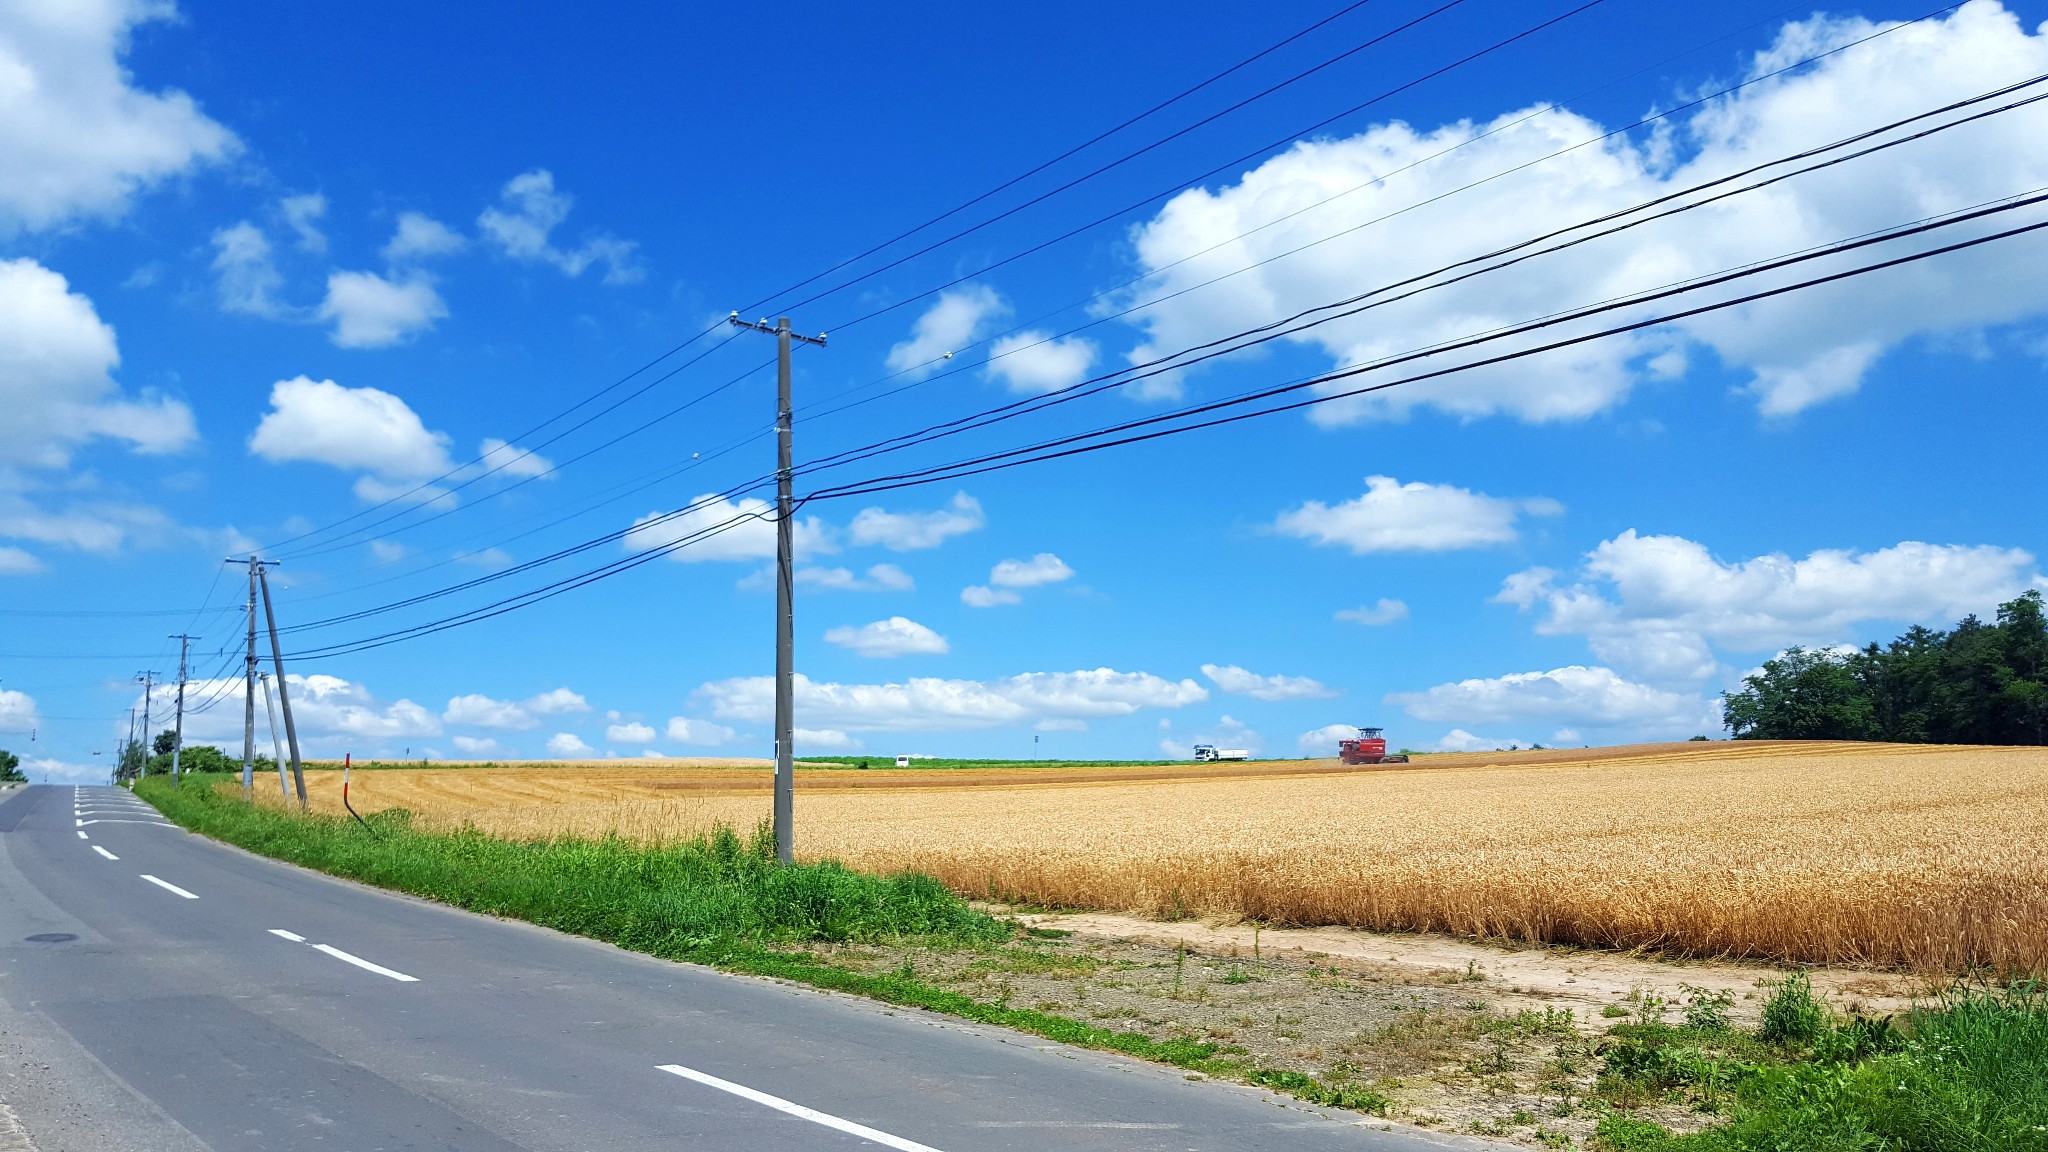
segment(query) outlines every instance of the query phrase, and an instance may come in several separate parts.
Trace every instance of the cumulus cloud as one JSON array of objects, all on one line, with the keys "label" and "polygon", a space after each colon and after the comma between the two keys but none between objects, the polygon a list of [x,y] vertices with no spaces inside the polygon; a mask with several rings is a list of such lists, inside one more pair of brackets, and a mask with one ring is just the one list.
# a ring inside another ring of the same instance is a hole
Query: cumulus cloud
[{"label": "cumulus cloud", "polygon": [[695,746],[720,746],[731,742],[737,735],[734,729],[708,720],[677,716],[669,719],[666,726],[666,735],[669,740],[676,743]]},{"label": "cumulus cloud", "polygon": [[655,739],[656,729],[642,722],[626,722],[608,725],[606,732],[606,741],[617,744],[647,744]]},{"label": "cumulus cloud", "polygon": [[645,276],[635,257],[636,244],[605,233],[590,234],[580,246],[565,249],[555,245],[550,238],[554,229],[565,221],[573,206],[573,197],[555,188],[553,175],[543,168],[515,176],[501,190],[499,204],[485,209],[477,221],[480,233],[506,256],[523,262],[548,264],[575,278],[595,263],[605,265],[604,283],[611,284],[634,283]]},{"label": "cumulus cloud", "polygon": [[989,607],[1021,603],[1021,595],[1015,590],[1062,582],[1075,575],[1070,566],[1052,553],[1040,553],[1028,560],[1006,559],[993,566],[988,586],[969,586],[961,591],[961,602],[972,607]]},{"label": "cumulus cloud", "polygon": [[[899,683],[855,684],[817,682],[799,674],[794,684],[798,721],[850,731],[960,731],[1028,723],[1043,719],[1089,719],[1129,715],[1146,708],[1176,709],[1208,699],[1208,692],[1193,680],[1172,681],[1146,673],[1126,673],[1104,668],[1063,673],[1029,673],[988,681],[915,677]],[[720,720],[755,723],[773,720],[773,678],[747,677],[710,682],[697,689],[697,695]]]},{"label": "cumulus cloud", "polygon": [[417,414],[398,396],[372,387],[348,388],[329,380],[314,381],[304,375],[275,383],[270,396],[271,410],[263,417],[248,443],[250,452],[273,463],[300,461],[321,463],[347,470],[361,470],[389,480],[422,479],[450,470],[449,436],[428,430]]},{"label": "cumulus cloud", "polygon": [[[286,681],[293,717],[303,750],[309,755],[338,756],[343,752],[392,754],[406,741],[440,735],[441,721],[429,710],[405,698],[383,703],[364,684],[325,674],[287,674]],[[243,679],[234,677],[215,680],[192,680],[187,683],[187,699],[219,697],[221,703],[202,712],[186,713],[186,741],[213,744],[239,754],[242,745]],[[151,709],[167,716],[176,703],[175,683],[158,685],[151,695]]]},{"label": "cumulus cloud", "polygon": [[0,156],[0,235],[55,227],[81,217],[119,215],[135,193],[204,163],[222,161],[240,148],[232,132],[206,116],[188,94],[174,90],[150,92],[137,88],[123,64],[135,25],[176,16],[173,6],[148,0],[110,0],[93,4],[12,4],[0,8]]},{"label": "cumulus cloud", "polygon": [[[1997,0],[1972,0],[1944,19],[1917,23],[1683,114],[1663,134],[1598,142],[1609,127],[1569,110],[1520,109],[1432,128],[1385,122],[1348,138],[1304,140],[1227,186],[1184,191],[1134,233],[1134,249],[1148,277],[1133,295],[1147,339],[1131,356],[1140,361],[1488,251],[2048,70],[2048,31],[2032,34]],[[1290,337],[1342,365],[1362,363],[1556,312],[2048,185],[2048,111],[2034,106],[1518,266],[1330,322]],[[1780,417],[1855,390],[1871,365],[1902,341],[2002,324],[2048,313],[2048,282],[2035,275],[2039,244],[2015,240],[1637,334],[1314,408],[1321,423],[1398,418],[1421,405],[1466,418],[1502,415],[1533,422],[1581,419],[1620,404],[1640,382],[1682,372],[1691,348],[1743,374],[1762,414]],[[1818,16],[1786,25],[1745,71],[1755,78],[1872,34],[1879,26],[1863,19]]]},{"label": "cumulus cloud", "polygon": [[0,688],[0,730],[13,731],[24,731],[41,726],[36,701],[24,692]]},{"label": "cumulus cloud", "polygon": [[1409,618],[1409,608],[1404,602],[1397,599],[1381,598],[1375,605],[1339,610],[1334,614],[1335,619],[1367,626],[1379,626],[1393,623]]},{"label": "cumulus cloud", "polygon": [[[479,460],[457,469],[447,452],[452,437],[429,429],[402,398],[374,387],[345,387],[330,379],[317,381],[303,376],[276,382],[270,395],[271,410],[265,414],[249,441],[249,452],[272,463],[311,462],[363,473],[354,485],[357,496],[371,502],[402,497],[428,502],[454,499],[447,490],[420,483],[445,474],[451,479],[478,476],[498,462],[508,464],[497,474],[518,477],[545,475],[553,467],[543,458],[522,453],[502,440],[487,438],[480,443]],[[491,560],[490,550],[476,555]]]},{"label": "cumulus cloud", "polygon": [[545,746],[550,755],[559,759],[571,759],[584,758],[593,755],[595,750],[576,734],[565,732],[560,732],[549,738]]},{"label": "cumulus cloud", "polygon": [[850,650],[861,656],[872,658],[891,658],[908,655],[931,655],[948,653],[949,645],[945,638],[926,626],[901,616],[893,617],[858,627],[842,626],[830,629],[823,636],[827,642]]},{"label": "cumulus cloud", "polygon": [[406,342],[448,316],[448,310],[429,276],[418,271],[394,280],[368,271],[336,271],[328,276],[326,296],[316,313],[319,319],[333,324],[329,340],[341,348],[382,348]]},{"label": "cumulus cloud", "polygon": [[[888,591],[906,591],[914,589],[915,583],[909,574],[896,565],[884,563],[871,566],[863,577],[844,567],[821,568],[811,567],[798,568],[793,575],[798,587],[815,589],[871,592]],[[760,586],[772,588],[773,567],[761,572]]]},{"label": "cumulus cloud", "polygon": [[797,727],[792,731],[794,748],[798,753],[809,752],[839,752],[858,751],[864,746],[860,740],[843,731],[832,729],[817,729]]},{"label": "cumulus cloud", "polygon": [[190,445],[198,436],[191,410],[181,402],[148,394],[136,399],[123,394],[111,375],[120,361],[114,329],[100,318],[90,298],[71,290],[66,278],[31,259],[0,260],[0,407],[8,418],[0,424],[0,467],[60,468],[68,464],[73,447],[96,438],[120,440],[139,453],[170,453]]},{"label": "cumulus cloud", "polygon": [[1454,486],[1412,482],[1404,484],[1388,476],[1369,476],[1365,494],[1333,506],[1312,500],[1276,519],[1276,531],[1327,546],[1342,546],[1359,555],[1381,552],[1433,552],[1490,546],[1513,541],[1517,537],[1516,522],[1521,515],[1556,515],[1563,509],[1551,499],[1501,499]]},{"label": "cumulus cloud", "polygon": [[[621,542],[629,554],[676,546],[667,556],[680,563],[773,560],[777,547],[773,504],[751,496],[733,500],[707,493],[692,500],[689,510],[679,515],[655,512],[636,520]],[[794,523],[793,542],[797,557],[837,551],[825,524],[816,517]]]},{"label": "cumulus cloud", "polygon": [[1339,741],[1357,738],[1357,727],[1349,724],[1331,724],[1301,734],[1297,739],[1297,746],[1304,755],[1315,757],[1336,757],[1339,753]]},{"label": "cumulus cloud", "polygon": [[1068,387],[1084,379],[1097,358],[1098,350],[1092,342],[1079,337],[1059,339],[1040,331],[1025,331],[1001,338],[992,344],[986,370],[989,376],[1004,383],[1010,392],[1021,394],[1042,394]]},{"label": "cumulus cloud", "polygon": [[1781,552],[1729,563],[1716,559],[1703,544],[1677,536],[1641,536],[1631,529],[1591,550],[1578,580],[1560,586],[1557,573],[1537,568],[1508,577],[1497,600],[1544,613],[1536,627],[1544,635],[1584,635],[1596,656],[1659,680],[1702,679],[1719,668],[1713,646],[1754,654],[1796,643],[1822,644],[1838,642],[1857,625],[1871,621],[1944,624],[1971,612],[1984,614],[2038,580],[2034,557],[2020,549],[1907,542],[1870,552],[1827,548],[1798,561]]},{"label": "cumulus cloud", "polygon": [[538,715],[557,715],[590,712],[590,706],[585,697],[566,687],[560,687],[534,696],[524,701],[523,706],[528,712]]},{"label": "cumulus cloud", "polygon": [[1460,728],[1453,728],[1435,744],[1434,750],[1445,752],[1468,752],[1493,751],[1531,746],[1531,742],[1518,738],[1497,738],[1478,735]]},{"label": "cumulus cloud", "polygon": [[22,549],[9,546],[0,548],[0,575],[29,575],[39,573],[45,570],[43,563],[34,555]]},{"label": "cumulus cloud", "polygon": [[1544,672],[1517,673],[1489,679],[1470,679],[1438,685],[1422,691],[1391,693],[1384,700],[1423,721],[1477,725],[1531,721],[1586,727],[1637,730],[1694,730],[1711,714],[1715,727],[1719,724],[1716,706],[1697,694],[1667,691],[1627,680],[1608,668],[1573,665]]},{"label": "cumulus cloud", "polygon": [[1257,699],[1271,701],[1330,698],[1339,694],[1320,682],[1308,677],[1279,675],[1260,675],[1234,665],[1202,664],[1199,670],[1225,694],[1250,696]]},{"label": "cumulus cloud", "polygon": [[518,448],[501,439],[487,437],[482,440],[476,466],[479,470],[519,479],[546,477],[554,471],[554,464],[536,453]]},{"label": "cumulus cloud", "polygon": [[1008,313],[1008,307],[994,290],[982,285],[964,285],[941,292],[937,299],[914,323],[910,336],[890,349],[885,362],[891,371],[917,380],[931,375],[945,358],[978,340],[991,321]]},{"label": "cumulus cloud", "polygon": [[955,495],[947,506],[927,512],[892,513],[878,507],[862,508],[848,527],[848,539],[856,546],[878,545],[899,552],[936,548],[951,537],[979,530],[985,525],[985,516],[979,503],[964,491]]},{"label": "cumulus cloud", "polygon": [[490,754],[498,749],[498,743],[494,738],[457,735],[451,738],[453,745],[461,752],[474,756]]},{"label": "cumulus cloud", "polygon": [[457,253],[467,246],[468,239],[428,215],[414,211],[400,213],[393,236],[381,250],[380,255],[388,264],[399,265],[416,263],[425,259]]},{"label": "cumulus cloud", "polygon": [[452,698],[441,716],[443,720],[450,723],[505,730],[526,730],[537,726],[538,722],[530,713],[515,702],[495,699],[482,694],[470,694]]}]

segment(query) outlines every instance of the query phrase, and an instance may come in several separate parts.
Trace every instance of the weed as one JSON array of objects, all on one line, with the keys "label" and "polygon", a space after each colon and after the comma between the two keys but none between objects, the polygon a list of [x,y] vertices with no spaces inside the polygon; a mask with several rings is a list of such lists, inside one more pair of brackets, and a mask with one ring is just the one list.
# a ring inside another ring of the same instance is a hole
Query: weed
[{"label": "weed", "polygon": [[1697,1031],[1722,1031],[1727,1029],[1734,1002],[1734,992],[1727,990],[1713,990],[1682,983],[1681,989],[1685,996],[1685,1027]]},{"label": "weed", "polygon": [[1233,965],[1220,980],[1221,983],[1232,985],[1244,984],[1254,979],[1240,967]]},{"label": "weed", "polygon": [[1810,1044],[1826,1030],[1830,1014],[1826,1006],[1813,995],[1810,977],[1804,971],[1793,973],[1778,983],[1763,1010],[1760,1037],[1767,1042]]},{"label": "weed", "polygon": [[1603,1018],[1612,1019],[1626,1018],[1631,1015],[1630,1010],[1618,1004],[1609,1004],[1602,1007],[1600,1014]]}]

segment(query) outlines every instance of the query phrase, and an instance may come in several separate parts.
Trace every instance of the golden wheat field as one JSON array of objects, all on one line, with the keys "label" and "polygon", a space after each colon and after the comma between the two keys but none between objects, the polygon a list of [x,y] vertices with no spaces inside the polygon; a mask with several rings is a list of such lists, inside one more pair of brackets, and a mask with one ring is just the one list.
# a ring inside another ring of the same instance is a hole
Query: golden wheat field
[{"label": "golden wheat field", "polygon": [[[1533,942],[1953,972],[1977,965],[2003,971],[2048,971],[2048,750],[1813,743],[1696,743],[1563,752],[1431,756],[1406,769],[1347,769],[1330,761],[1124,769],[800,770],[796,804],[798,854],[876,870],[922,869],[968,895],[1147,914],[1254,918],[1272,923],[1431,931]],[[608,766],[365,771],[352,777],[356,808],[407,807],[424,827],[476,827],[517,837],[614,832],[647,841],[688,834],[721,822],[748,830],[768,813],[768,775],[757,768],[646,767],[613,760]],[[317,807],[339,810],[339,773],[309,774]]]}]

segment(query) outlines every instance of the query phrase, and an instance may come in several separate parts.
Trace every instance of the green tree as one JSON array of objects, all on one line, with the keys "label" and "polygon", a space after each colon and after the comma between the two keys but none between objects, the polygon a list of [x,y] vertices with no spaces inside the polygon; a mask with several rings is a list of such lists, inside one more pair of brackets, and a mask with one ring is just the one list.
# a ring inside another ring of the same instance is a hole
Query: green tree
[{"label": "green tree", "polygon": [[1743,691],[1723,693],[1725,721],[1738,739],[1788,739],[1867,740],[1879,737],[1876,711],[1858,665],[1859,658],[1825,651],[1809,651],[1796,646],[1764,664],[1760,671],[1746,678]]},{"label": "green tree", "polygon": [[7,750],[0,749],[0,783],[27,782],[26,774],[22,772],[19,766],[19,757]]}]

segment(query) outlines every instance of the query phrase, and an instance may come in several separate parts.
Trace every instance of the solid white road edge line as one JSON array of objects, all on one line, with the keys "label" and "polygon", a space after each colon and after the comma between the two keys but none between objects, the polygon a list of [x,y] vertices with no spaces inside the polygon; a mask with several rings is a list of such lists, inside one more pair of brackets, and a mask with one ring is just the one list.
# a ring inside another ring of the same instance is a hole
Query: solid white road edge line
[{"label": "solid white road edge line", "polygon": [[196,894],[149,874],[141,874],[141,878],[183,898],[195,900],[199,898]]},{"label": "solid white road edge line", "polygon": [[116,861],[120,858],[103,847],[98,845],[92,845],[94,851],[106,859],[112,861]]},{"label": "solid white road edge line", "polygon": [[300,943],[306,943],[306,938],[297,934],[281,929],[269,929],[269,933],[290,941]]},{"label": "solid white road edge line", "polygon": [[376,964],[358,957],[327,944],[313,944],[312,948],[342,961],[401,982],[417,982],[417,978]]},{"label": "solid white road edge line", "polygon": [[657,1066],[660,1070],[720,1090],[826,1127],[832,1128],[902,1152],[940,1152],[940,1150],[821,1112],[681,1065],[669,1064]]}]

